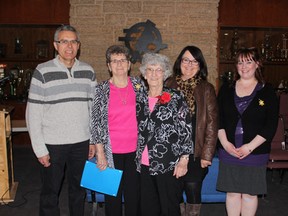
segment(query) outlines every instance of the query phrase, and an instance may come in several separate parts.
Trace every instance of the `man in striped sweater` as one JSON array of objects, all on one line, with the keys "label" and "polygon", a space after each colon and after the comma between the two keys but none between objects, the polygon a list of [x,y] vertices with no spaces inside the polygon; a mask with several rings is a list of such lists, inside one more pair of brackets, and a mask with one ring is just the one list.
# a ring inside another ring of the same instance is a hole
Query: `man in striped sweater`
[{"label": "man in striped sweater", "polygon": [[26,120],[32,144],[33,150],[39,162],[42,166],[42,176],[43,184],[40,196],[40,206],[39,215],[44,216],[60,216],[60,210],[58,206],[59,198],[59,194],[64,176],[66,167],[69,186],[69,210],[71,216],[82,216],[84,213],[85,191],[80,185],[83,168],[86,160],[94,156],[95,152],[94,145],[89,145],[90,132],[89,131],[90,107],[96,83],[95,74],[91,66],[85,63],[80,61],[76,58],[80,45],[79,37],[76,29],[68,25],[62,25],[56,31],[54,37],[54,46],[58,54],[54,59],[38,65],[34,72],[31,82],[26,111]]}]

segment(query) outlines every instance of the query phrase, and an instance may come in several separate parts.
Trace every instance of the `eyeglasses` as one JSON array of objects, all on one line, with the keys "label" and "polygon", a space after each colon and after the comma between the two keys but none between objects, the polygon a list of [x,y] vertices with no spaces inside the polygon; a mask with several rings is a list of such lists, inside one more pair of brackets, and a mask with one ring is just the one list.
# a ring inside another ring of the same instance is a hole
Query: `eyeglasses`
[{"label": "eyeglasses", "polygon": [[66,45],[70,44],[75,45],[79,44],[81,42],[78,40],[69,40],[71,41],[67,40],[61,40],[59,41],[54,41],[57,43],[61,45]]},{"label": "eyeglasses", "polygon": [[149,68],[147,68],[146,71],[147,74],[152,74],[154,71],[156,75],[161,75],[163,72],[164,71],[160,68],[155,69]]},{"label": "eyeglasses", "polygon": [[191,60],[188,58],[182,58],[181,61],[182,63],[188,65],[193,66],[191,65],[195,66],[199,64],[200,63],[196,60],[195,59]]},{"label": "eyeglasses", "polygon": [[118,59],[114,59],[109,62],[112,64],[113,64],[117,65],[118,63],[123,64],[128,63],[128,60],[126,59],[122,59],[116,60]]}]

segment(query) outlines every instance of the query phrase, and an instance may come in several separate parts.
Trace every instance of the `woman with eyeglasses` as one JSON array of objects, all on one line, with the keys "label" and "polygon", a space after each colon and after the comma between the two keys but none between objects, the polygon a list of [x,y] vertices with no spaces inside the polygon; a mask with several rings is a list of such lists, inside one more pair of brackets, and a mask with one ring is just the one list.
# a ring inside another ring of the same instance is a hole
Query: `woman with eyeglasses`
[{"label": "woman with eyeglasses", "polygon": [[189,113],[188,107],[183,95],[179,91],[169,88],[163,86],[164,80],[172,73],[169,59],[164,55],[153,53],[148,53],[143,56],[140,71],[142,75],[148,84],[148,89],[140,88],[136,98],[137,102],[138,136],[138,144],[136,156],[137,169],[141,174],[141,216],[180,216],[180,212],[179,203],[182,197],[182,192],[179,181],[180,176],[186,175],[189,156],[193,151],[191,120]]},{"label": "woman with eyeglasses", "polygon": [[219,173],[217,183],[218,190],[227,192],[226,201],[226,209],[229,216],[239,215],[248,216],[255,216],[258,204],[258,195],[267,194],[266,177],[266,166],[269,156],[271,141],[275,133],[278,121],[278,103],[276,95],[272,86],[266,83],[263,78],[261,70],[262,64],[259,53],[256,48],[241,48],[236,55],[235,62],[237,71],[233,84],[223,84],[218,94],[219,112],[219,127],[218,136],[221,144],[219,148]]},{"label": "woman with eyeglasses", "polygon": [[129,51],[125,46],[113,45],[106,50],[106,62],[111,78],[97,85],[92,105],[91,134],[90,143],[94,143],[96,147],[96,152],[97,166],[103,170],[107,167],[123,170],[123,173],[117,196],[105,195],[105,216],[122,216],[122,195],[124,195],[125,202],[124,203],[126,216],[134,216],[139,215],[139,174],[136,170],[136,166],[135,159],[138,133],[136,115],[136,93],[141,85],[142,86],[140,78],[130,77],[129,74],[131,64]]},{"label": "woman with eyeglasses", "polygon": [[201,50],[195,46],[186,46],[180,53],[175,62],[173,69],[173,76],[166,81],[165,85],[179,90],[183,93],[188,104],[189,108],[189,112],[192,118],[193,132],[192,139],[194,143],[194,154],[189,156],[188,173],[180,179],[183,181],[183,190],[186,195],[186,206],[183,201],[183,199],[180,205],[182,216],[199,216],[201,208],[201,195],[202,183],[208,171],[208,166],[210,166],[214,155],[217,140],[218,122],[218,113],[216,96],[214,87],[206,80],[208,73],[207,65]]}]

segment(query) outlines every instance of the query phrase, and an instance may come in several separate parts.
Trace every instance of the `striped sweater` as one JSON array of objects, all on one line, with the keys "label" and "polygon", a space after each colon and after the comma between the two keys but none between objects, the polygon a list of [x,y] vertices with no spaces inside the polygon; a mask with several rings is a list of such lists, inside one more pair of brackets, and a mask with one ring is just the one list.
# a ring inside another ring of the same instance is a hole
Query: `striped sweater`
[{"label": "striped sweater", "polygon": [[96,83],[95,74],[91,66],[76,59],[73,67],[69,70],[57,57],[52,60],[38,65],[33,74],[31,82],[26,110],[26,121],[34,152],[38,158],[49,154],[45,144],[57,145],[70,144],[76,143],[90,139],[89,126],[91,101],[94,93]]}]

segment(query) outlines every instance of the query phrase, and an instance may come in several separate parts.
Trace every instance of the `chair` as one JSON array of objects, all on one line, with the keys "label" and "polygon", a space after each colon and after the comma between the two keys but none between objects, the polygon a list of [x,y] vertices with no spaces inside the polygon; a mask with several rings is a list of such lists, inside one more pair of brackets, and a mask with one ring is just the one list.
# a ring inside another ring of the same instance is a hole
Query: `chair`
[{"label": "chair", "polygon": [[288,93],[286,92],[282,92],[279,96],[279,114],[283,117],[284,125],[286,132],[288,129]]},{"label": "chair", "polygon": [[205,203],[218,203],[225,202],[226,200],[226,192],[217,191],[216,189],[216,185],[218,176],[219,166],[219,159],[218,157],[214,157],[212,163],[212,165],[208,167],[209,171],[204,180],[202,186],[202,193],[201,191],[202,198],[202,202]]},{"label": "chair", "polygon": [[288,95],[287,91],[285,92],[280,93],[279,98],[279,114],[283,117],[285,132],[285,141],[287,144],[288,140]]},{"label": "chair", "polygon": [[[280,115],[278,119],[278,124],[276,132],[272,140],[271,145],[271,149],[267,166],[270,169],[279,169],[280,171],[281,182],[282,182],[284,174],[284,170],[288,168],[288,149],[286,149],[285,136],[285,131],[283,119]],[[273,172],[272,174],[272,179],[273,177]]]}]

